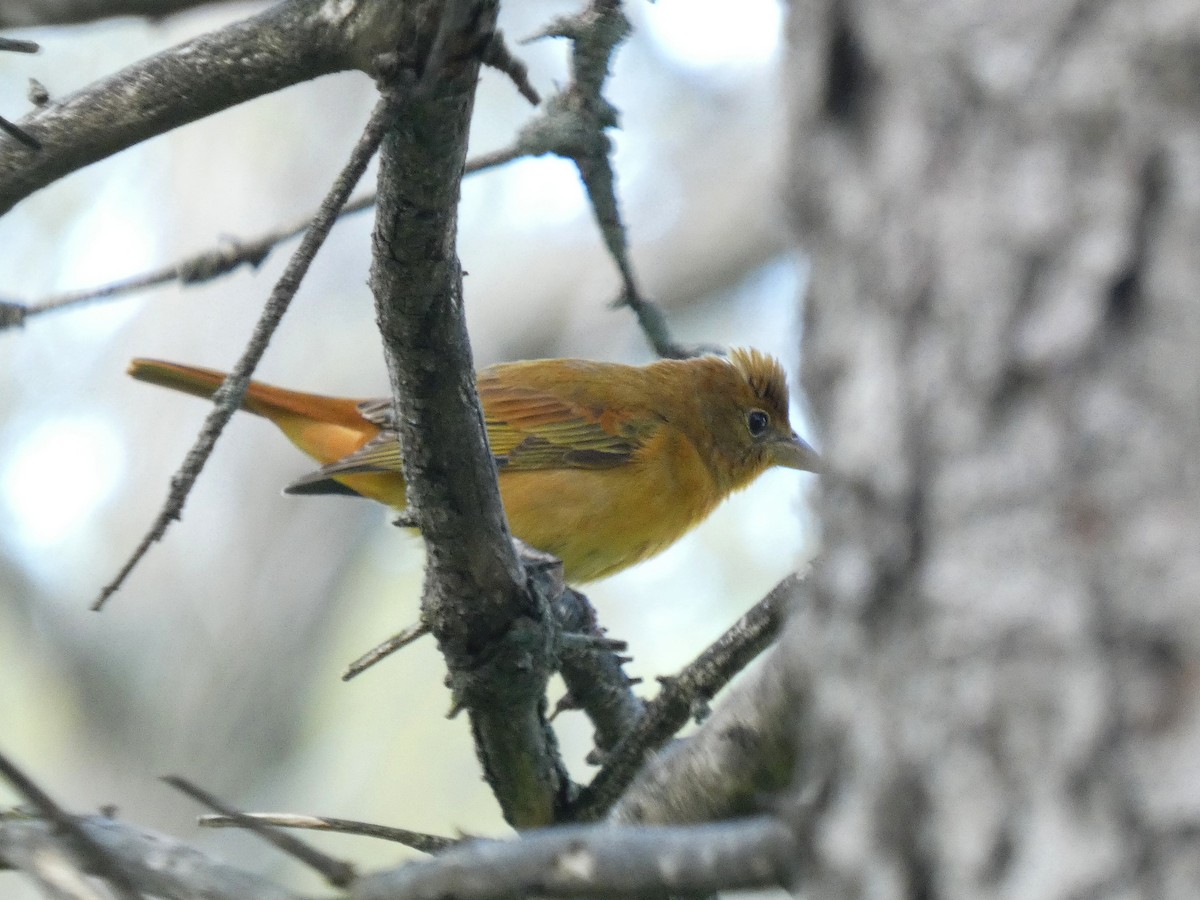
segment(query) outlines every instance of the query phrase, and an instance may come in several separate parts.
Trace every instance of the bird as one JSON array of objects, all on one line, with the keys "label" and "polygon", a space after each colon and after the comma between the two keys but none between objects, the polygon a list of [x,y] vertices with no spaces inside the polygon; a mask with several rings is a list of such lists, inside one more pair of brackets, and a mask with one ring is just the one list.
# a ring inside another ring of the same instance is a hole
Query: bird
[{"label": "bird", "polygon": [[[817,452],[791,428],[787,376],[776,358],[753,349],[733,349],[729,354],[660,360],[641,366],[577,359],[546,359],[496,364],[477,372],[476,382],[501,495],[512,533],[533,547],[561,559],[565,581],[579,585],[611,575],[662,552],[710,514],[728,495],[745,487],[772,466],[818,473],[822,464]],[[251,381],[241,407],[270,421],[321,467],[284,487],[287,494],[349,494],[370,498],[402,511],[406,509],[406,488],[391,398],[356,400],[294,391]],[[137,380],[209,398],[226,378],[221,371],[138,357],[127,370]]]}]

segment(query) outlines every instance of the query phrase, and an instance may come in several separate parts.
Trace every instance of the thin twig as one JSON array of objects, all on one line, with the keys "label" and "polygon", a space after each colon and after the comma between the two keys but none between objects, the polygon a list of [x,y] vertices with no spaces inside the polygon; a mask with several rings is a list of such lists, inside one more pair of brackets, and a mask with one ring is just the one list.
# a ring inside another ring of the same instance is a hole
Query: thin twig
[{"label": "thin twig", "polygon": [[251,830],[280,850],[312,868],[323,876],[334,887],[344,887],[352,883],[357,876],[355,870],[350,864],[322,852],[296,837],[279,831],[230,807],[212,795],[183,778],[176,776],[166,776],[162,780],[193,799],[226,817],[241,826]]},{"label": "thin twig", "polygon": [[119,589],[129,574],[153,544],[162,538],[171,521],[178,519],[191,488],[211,453],[217,439],[243,398],[251,376],[317,252],[327,236],[338,214],[377,150],[394,112],[391,101],[382,98],[375,108],[346,165],[334,183],[272,292],[243,354],[213,398],[214,408],[207,418],[198,438],[171,482],[169,494],[156,520],[114,580],[103,589],[91,609],[100,610],[108,598]]},{"label": "thin twig", "polygon": [[[0,140],[0,216],[34,192],[79,169],[153,137],[250,100],[329,73],[367,66],[376,56],[405,43],[412,26],[411,17],[397,14],[394,3],[344,3],[334,17],[340,24],[331,24],[329,0],[288,0],[144,58],[28,114],[17,123],[42,143],[43,151],[33,154],[14,141]],[[7,11],[11,3],[7,0],[0,7]]]},{"label": "thin twig", "polygon": [[417,622],[382,642],[349,664],[342,676],[342,681],[349,681],[385,658],[430,633],[430,627],[423,622]]},{"label": "thin twig", "polygon": [[497,29],[494,33],[488,47],[483,56],[483,63],[509,76],[520,94],[534,106],[541,102],[540,96],[529,80],[527,65],[513,54],[507,44],[501,30]]},{"label": "thin twig", "polygon": [[581,791],[572,808],[572,818],[585,821],[601,817],[630,783],[649,753],[659,748],[692,718],[706,713],[708,701],[773,641],[781,626],[787,605],[802,576],[794,572],[784,579],[699,656],[675,677],[660,679],[662,687],[636,724],[615,747],[594,779]]},{"label": "thin twig", "polygon": [[[313,224],[311,215],[291,226],[275,230],[248,242],[230,239],[221,246],[191,256],[173,264],[93,288],[65,293],[24,307],[24,318],[122,296],[174,281],[187,285],[204,283],[230,273],[245,264],[257,269],[277,245],[303,234]],[[374,196],[370,195],[347,203],[338,213],[338,219],[369,209],[374,205]]]},{"label": "thin twig", "polygon": [[18,767],[0,752],[0,774],[64,834],[67,840],[89,870],[106,879],[111,885],[115,893],[123,900],[142,900],[142,896],[118,862],[88,836],[72,817],[63,810]]},{"label": "thin twig", "polygon": [[364,822],[337,818],[286,813],[244,813],[239,817],[212,814],[199,817],[198,821],[201,826],[218,828],[227,827],[244,827],[243,819],[252,819],[263,824],[272,826],[339,833],[371,837],[398,843],[427,854],[437,854],[461,842],[457,839]]},{"label": "thin twig", "polygon": [[[23,325],[27,319],[49,312],[54,312],[101,301],[122,299],[131,294],[174,281],[187,285],[205,283],[231,273],[244,265],[257,269],[277,246],[302,234],[310,227],[316,212],[288,227],[277,229],[248,241],[229,239],[221,246],[206,250],[169,265],[100,286],[66,293],[28,304],[11,301],[0,301],[0,329]],[[464,174],[474,174],[512,161],[528,153],[515,145],[479,155],[466,163]],[[375,207],[376,195],[372,192],[347,203],[338,213],[337,220]]]},{"label": "thin twig", "polygon": [[40,45],[33,41],[0,37],[0,51],[6,51],[30,54],[34,54],[40,52]]},{"label": "thin twig", "polygon": [[523,137],[549,139],[547,151],[574,161],[588,195],[592,210],[607,248],[618,269],[624,289],[614,305],[625,305],[633,311],[640,327],[659,356],[674,358],[693,356],[702,350],[683,347],[671,338],[662,310],[644,295],[637,282],[628,251],[626,229],[620,214],[615,175],[610,157],[613,148],[606,131],[617,125],[617,112],[603,95],[612,56],[631,30],[619,0],[594,0],[578,15],[557,19],[533,37],[561,37],[572,41],[571,63],[572,77],[568,86],[545,103],[542,115],[523,130]]}]

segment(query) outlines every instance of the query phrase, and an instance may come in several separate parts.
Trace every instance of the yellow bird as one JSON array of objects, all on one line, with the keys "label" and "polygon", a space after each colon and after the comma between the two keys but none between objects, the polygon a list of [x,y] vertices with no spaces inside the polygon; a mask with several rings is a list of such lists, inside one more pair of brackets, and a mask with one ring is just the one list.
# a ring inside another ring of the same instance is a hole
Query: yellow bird
[{"label": "yellow bird", "polygon": [[[776,359],[754,350],[733,350],[729,357],[708,356],[636,366],[572,359],[554,359],[499,364],[478,372],[477,383],[502,498],[512,532],[530,545],[561,558],[568,582],[582,583],[610,575],[661,552],[701,521],[730,493],[746,486],[772,465],[817,472],[817,453],[790,428],[787,378]],[[297,447],[322,466],[284,488],[288,494],[359,494],[403,511],[406,491],[390,399],[356,400],[296,392],[253,381],[246,394],[242,408],[273,421]],[[140,380],[204,397],[211,396],[226,376],[219,371],[139,358],[131,363],[128,373]]]}]

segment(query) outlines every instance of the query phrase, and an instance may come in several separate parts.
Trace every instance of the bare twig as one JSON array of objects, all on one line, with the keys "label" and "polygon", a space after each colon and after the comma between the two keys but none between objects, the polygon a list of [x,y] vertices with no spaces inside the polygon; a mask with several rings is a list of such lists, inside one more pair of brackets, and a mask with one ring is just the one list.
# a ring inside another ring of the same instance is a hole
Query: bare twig
[{"label": "bare twig", "polygon": [[240,826],[251,830],[281,851],[314,869],[332,885],[338,887],[345,887],[354,881],[356,874],[351,865],[322,852],[293,836],[279,831],[252,816],[245,815],[224,803],[209,793],[178,776],[166,776],[163,781],[200,803],[221,814]]},{"label": "bare twig", "polygon": [[[111,858],[117,861],[143,893],[168,900],[301,900],[296,895],[258,876],[212,860],[196,849],[165,836],[102,816],[71,817],[80,829]],[[27,869],[35,865],[37,859],[68,851],[63,846],[63,834],[53,822],[14,813],[0,812],[0,870],[7,866]],[[88,866],[87,860],[79,859],[79,863],[92,875],[102,876],[102,872]]]},{"label": "bare twig", "polygon": [[[140,291],[174,281],[187,285],[204,283],[226,275],[246,264],[256,269],[278,245],[303,234],[311,225],[315,213],[288,227],[277,229],[248,241],[234,239],[225,241],[221,246],[204,251],[169,265],[101,286],[69,292],[33,303],[24,304],[14,301],[0,301],[0,330],[23,325],[27,319],[49,312],[60,311],[100,301],[120,299]],[[509,162],[525,154],[519,148],[511,147],[483,154],[467,162],[464,174],[474,174]],[[371,193],[349,202],[338,214],[338,220],[374,207],[376,195]]]},{"label": "bare twig", "polygon": [[768,649],[744,677],[735,682],[696,731],[650,756],[605,816],[610,823],[641,824],[676,824],[711,821],[755,814],[790,785],[796,773],[797,727],[806,699],[803,691],[790,680],[786,660],[777,644]]},{"label": "bare twig", "polygon": [[508,75],[523,97],[536,107],[542,99],[529,80],[527,68],[523,61],[513,55],[504,38],[501,30],[497,28],[482,59],[483,63]]},{"label": "bare twig", "polygon": [[0,37],[0,51],[6,51],[30,54],[38,53],[40,50],[40,45],[32,41]]},{"label": "bare twig", "polygon": [[349,664],[342,676],[342,681],[348,681],[361,674],[372,666],[431,632],[429,626],[423,622],[417,622],[382,642]]},{"label": "bare twig", "polygon": [[88,870],[102,877],[108,881],[119,898],[123,900],[141,900],[142,896],[118,861],[93,841],[85,831],[81,829],[73,817],[67,814],[18,767],[4,755],[0,753],[0,774],[48,820],[63,833],[69,845]]},{"label": "bare twig", "polygon": [[243,398],[252,374],[318,250],[323,243],[337,216],[377,149],[394,110],[388,101],[382,99],[377,105],[347,164],[334,183],[272,292],[244,353],[213,398],[214,408],[207,418],[198,438],[171,482],[169,494],[158,516],[141,542],[110,584],[104,587],[92,608],[98,611],[110,596],[118,590],[129,574],[153,544],[162,538],[171,521],[178,519],[191,488],[211,453],[217,439]]},{"label": "bare twig", "polygon": [[[177,280],[184,285],[203,283],[230,273],[245,264],[257,269],[277,245],[305,233],[313,221],[312,215],[287,228],[278,229],[249,241],[226,240],[222,246],[194,255],[173,264],[93,288],[69,292],[24,306],[21,321],[45,313],[62,310],[99,301],[120,298],[139,291]],[[374,203],[374,195],[350,201],[338,214],[338,219],[369,209]],[[0,320],[0,330],[6,324]]]},{"label": "bare twig", "polygon": [[[606,754],[630,731],[644,714],[645,704],[632,691],[633,681],[624,673],[623,659],[610,649],[574,648],[564,644],[560,657],[560,672],[568,691],[572,706],[581,709],[587,714],[595,729],[594,741],[599,750]],[[604,638],[604,634],[597,621],[594,609],[583,594],[568,588],[563,593],[556,607],[559,626],[564,632]]]},{"label": "bare twig", "polygon": [[629,256],[625,226],[621,218],[611,159],[611,143],[606,132],[617,125],[617,111],[602,95],[612,55],[631,30],[619,0],[591,0],[587,8],[577,15],[557,19],[539,33],[536,37],[562,37],[572,41],[571,65],[572,77],[568,87],[545,102],[542,115],[527,126],[521,137],[532,143],[547,143],[546,150],[574,161],[585,187],[601,234],[621,276],[623,290],[616,303],[629,307],[658,355],[680,359],[697,353],[672,341],[663,315],[658,306],[644,296],[637,282]]},{"label": "bare twig", "polygon": [[631,782],[647,755],[660,747],[692,718],[704,714],[711,698],[772,641],[780,629],[787,606],[802,577],[794,573],[783,580],[695,660],[674,677],[660,679],[662,687],[636,724],[618,743],[593,781],[582,790],[572,809],[572,816],[580,821],[601,817]]},{"label": "bare twig", "polygon": [[457,900],[492,900],[497,897],[600,897],[609,898],[655,896],[667,892],[674,895],[702,896],[724,890],[792,886],[797,854],[797,838],[788,824],[770,815],[724,823],[678,827],[590,826],[558,827],[524,835],[518,841],[475,841],[430,859],[360,878],[350,893],[355,900],[426,900],[453,896]]},{"label": "bare twig", "polygon": [[245,827],[242,819],[252,819],[263,824],[272,826],[339,833],[376,838],[402,844],[416,850],[430,854],[439,853],[458,844],[461,840],[365,822],[337,818],[284,813],[243,813],[239,818],[222,815],[206,815],[199,817],[199,824],[208,827]]}]

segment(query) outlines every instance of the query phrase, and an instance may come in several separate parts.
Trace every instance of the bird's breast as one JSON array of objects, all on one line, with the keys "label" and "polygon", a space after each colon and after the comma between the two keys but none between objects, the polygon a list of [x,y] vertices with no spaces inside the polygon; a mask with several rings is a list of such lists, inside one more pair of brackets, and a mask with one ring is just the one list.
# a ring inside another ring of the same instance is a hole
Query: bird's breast
[{"label": "bird's breast", "polygon": [[567,581],[581,583],[609,575],[659,553],[701,521],[722,499],[706,466],[687,438],[670,428],[661,428],[646,442],[628,463],[607,469],[568,469],[500,472],[499,484],[513,533],[533,546],[562,558]]}]

